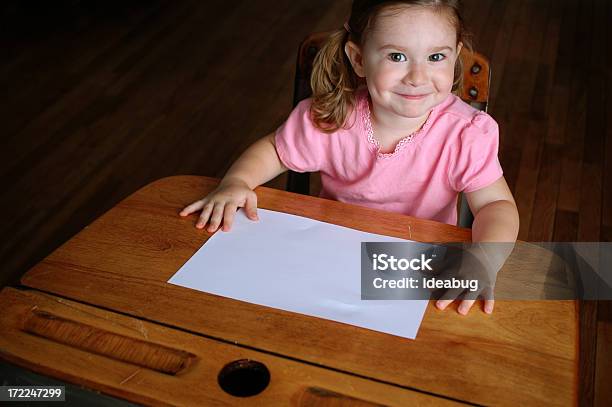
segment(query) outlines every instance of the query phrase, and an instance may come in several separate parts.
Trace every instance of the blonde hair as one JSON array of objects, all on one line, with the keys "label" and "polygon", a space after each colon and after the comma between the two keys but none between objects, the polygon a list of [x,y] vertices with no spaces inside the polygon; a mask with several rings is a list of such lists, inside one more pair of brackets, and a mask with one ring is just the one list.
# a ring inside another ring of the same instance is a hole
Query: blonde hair
[{"label": "blonde hair", "polygon": [[[365,83],[363,79],[356,75],[344,49],[346,42],[350,40],[362,47],[366,35],[373,27],[377,18],[383,10],[396,6],[411,6],[430,7],[439,12],[448,12],[451,24],[455,27],[457,36],[457,43],[462,42],[465,48],[471,51],[471,43],[462,19],[460,0],[353,0],[350,19],[344,28],[334,31],[323,45],[314,60],[311,81],[312,94],[311,115],[314,125],[325,132],[331,133],[345,126],[348,115],[355,103],[355,92],[359,86]],[[461,58],[457,58],[454,75],[453,92],[461,88],[463,73]]]}]

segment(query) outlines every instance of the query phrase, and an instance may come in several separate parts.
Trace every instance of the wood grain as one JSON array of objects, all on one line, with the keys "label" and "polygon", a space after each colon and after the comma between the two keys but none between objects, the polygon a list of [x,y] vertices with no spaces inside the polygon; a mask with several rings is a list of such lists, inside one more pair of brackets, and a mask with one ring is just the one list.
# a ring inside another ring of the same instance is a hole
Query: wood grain
[{"label": "wood grain", "polygon": [[[416,342],[348,325],[241,302],[170,285],[165,283],[210,235],[193,227],[195,218],[182,219],[176,214],[187,203],[213,189],[218,181],[201,177],[186,177],[163,178],[132,195],[81,232],[21,278],[24,285],[121,312],[281,355],[450,398],[483,404],[542,402],[561,405],[573,402],[577,396],[577,316],[574,301],[497,301],[495,314],[489,316],[476,311],[463,318],[452,311],[442,312],[429,306]],[[366,231],[425,241],[469,240],[469,231],[450,226],[312,197],[306,197],[270,189],[258,188],[260,207],[306,216]],[[80,281],[79,286],[69,282]],[[194,313],[194,309],[206,311]]]},{"label": "wood grain", "polygon": [[174,349],[121,335],[60,316],[49,312],[33,309],[24,322],[23,331],[58,343],[154,370],[171,375],[176,375],[190,366],[193,362],[195,355],[178,349]]},{"label": "wood grain", "polygon": [[[415,391],[338,372],[192,334],[60,298],[31,291],[23,291],[7,288],[0,292],[0,306],[4,311],[0,316],[0,324],[3,334],[0,338],[0,358],[19,364],[32,370],[138,403],[149,405],[180,405],[191,406],[214,405],[242,405],[265,406],[273,405],[312,406],[335,406],[340,401],[352,401],[364,406],[377,405],[455,405],[459,403]],[[139,363],[90,351],[70,343],[58,343],[23,329],[23,319],[31,317],[33,309],[107,333],[94,339],[100,345],[118,352],[113,336],[132,341],[131,355],[150,359],[150,348],[179,349],[191,355],[193,362],[174,374],[168,374]],[[243,359],[254,360],[264,364],[270,372],[271,380],[267,388],[255,397],[239,398],[225,393],[218,384],[218,373],[228,363]],[[322,398],[325,393],[331,397]]]},{"label": "wood grain", "polygon": [[612,351],[609,345],[612,341],[612,301],[599,301],[598,317],[597,354],[595,377],[595,383],[594,406],[606,406],[612,398],[612,387],[609,385],[608,378],[612,377]]}]

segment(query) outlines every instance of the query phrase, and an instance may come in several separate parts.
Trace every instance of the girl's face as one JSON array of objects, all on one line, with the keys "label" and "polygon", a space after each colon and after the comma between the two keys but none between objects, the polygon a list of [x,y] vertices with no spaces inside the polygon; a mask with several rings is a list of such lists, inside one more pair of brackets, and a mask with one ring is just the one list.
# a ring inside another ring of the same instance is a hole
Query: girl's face
[{"label": "girl's face", "polygon": [[462,45],[457,43],[456,32],[446,13],[438,13],[427,8],[417,7],[404,7],[399,9],[383,11],[377,19],[375,28],[369,32],[362,49],[352,42],[348,42],[345,49],[353,65],[355,72],[361,77],[365,77],[373,105],[378,109],[382,109],[388,114],[393,114],[406,118],[420,118],[428,114],[431,109],[443,101],[451,91],[454,79],[454,66]]}]

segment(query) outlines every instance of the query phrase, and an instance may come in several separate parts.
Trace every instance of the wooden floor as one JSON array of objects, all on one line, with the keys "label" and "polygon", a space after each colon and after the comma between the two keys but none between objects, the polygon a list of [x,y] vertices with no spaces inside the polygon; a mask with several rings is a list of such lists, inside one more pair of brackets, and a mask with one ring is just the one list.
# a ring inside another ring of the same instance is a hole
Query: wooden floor
[{"label": "wooden floor", "polygon": [[[0,51],[1,124],[0,175],[3,188],[0,229],[5,242],[0,246],[0,285],[16,281],[23,272],[131,192],[160,177],[178,174],[198,174],[220,177],[236,157],[253,141],[278,127],[290,111],[297,44],[307,33],[341,27],[351,0],[289,0],[82,2],[65,0],[34,8],[26,2],[11,1],[2,5]],[[521,220],[520,239],[532,241],[612,241],[612,31],[612,2],[604,0],[467,0],[465,17],[473,33],[476,50],[490,57],[493,74],[489,113],[500,123],[501,139],[500,157],[507,179],[517,201]],[[270,183],[281,188],[282,179]]]}]

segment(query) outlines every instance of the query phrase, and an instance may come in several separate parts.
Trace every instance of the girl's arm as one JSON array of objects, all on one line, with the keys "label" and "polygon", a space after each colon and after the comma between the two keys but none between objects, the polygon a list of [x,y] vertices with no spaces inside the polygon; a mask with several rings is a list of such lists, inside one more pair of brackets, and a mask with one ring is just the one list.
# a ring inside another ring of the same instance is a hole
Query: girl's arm
[{"label": "girl's arm", "polygon": [[[491,185],[476,191],[465,194],[474,217],[472,228],[472,239],[473,243],[482,242],[491,242],[514,243],[518,235],[519,227],[519,216],[515,201],[503,176]],[[513,245],[501,245],[488,254],[488,259],[493,261],[500,268],[510,254]],[[457,310],[462,314],[466,314],[474,303],[474,300],[463,300]],[[491,313],[494,305],[494,299],[485,299],[485,312]],[[436,304],[438,308],[444,309],[454,300],[439,300]]]},{"label": "girl's arm", "polygon": [[472,242],[515,242],[519,231],[519,216],[515,201],[503,176],[495,182],[487,187],[465,194],[471,210],[474,215],[474,221],[472,227]]},{"label": "girl's arm", "polygon": [[274,178],[287,170],[280,160],[276,151],[275,142],[275,133],[271,133],[256,142],[248,148],[230,168],[216,189],[205,197],[187,206],[180,212],[180,216],[186,216],[201,209],[202,212],[196,224],[196,228],[203,228],[210,219],[208,231],[215,232],[223,220],[223,231],[230,230],[236,210],[240,207],[244,207],[249,218],[253,220],[258,220],[256,211],[257,203],[257,198],[252,189]]}]

